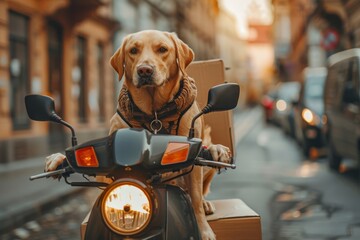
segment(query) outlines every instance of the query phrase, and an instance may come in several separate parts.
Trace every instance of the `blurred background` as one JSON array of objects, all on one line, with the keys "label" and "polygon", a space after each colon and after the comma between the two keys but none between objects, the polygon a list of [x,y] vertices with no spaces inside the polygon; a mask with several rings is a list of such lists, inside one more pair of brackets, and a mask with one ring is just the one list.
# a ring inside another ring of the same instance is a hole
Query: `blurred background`
[{"label": "blurred background", "polygon": [[242,88],[238,106],[233,112],[238,170],[217,179],[210,198],[241,198],[262,216],[263,239],[360,239],[360,168],[360,75],[359,68],[360,48],[360,0],[131,0],[0,0],[0,223],[0,239],[79,239],[79,224],[89,209],[89,204],[96,193],[81,189],[74,190],[62,183],[43,180],[30,183],[27,177],[42,171],[45,157],[51,153],[58,152],[70,145],[69,131],[58,125],[30,121],[25,111],[24,96],[31,93],[51,95],[55,100],[57,113],[77,129],[79,142],[108,134],[109,120],[115,111],[118,92],[121,86],[109,63],[110,58],[127,34],[146,29],[155,29],[174,32],[193,49],[197,60],[222,59],[226,67],[225,81],[238,83]]}]

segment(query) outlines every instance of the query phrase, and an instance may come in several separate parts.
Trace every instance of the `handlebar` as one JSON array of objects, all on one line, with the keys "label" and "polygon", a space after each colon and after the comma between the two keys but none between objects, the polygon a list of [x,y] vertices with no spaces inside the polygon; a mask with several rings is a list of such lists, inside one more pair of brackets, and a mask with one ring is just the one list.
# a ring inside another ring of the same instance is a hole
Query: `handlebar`
[{"label": "handlebar", "polygon": [[66,174],[70,174],[74,172],[70,166],[68,166],[54,171],[42,173],[31,176],[30,176],[29,180],[34,180],[42,178],[46,178],[54,176],[62,175]]},{"label": "handlebar", "polygon": [[222,167],[234,169],[236,168],[236,166],[233,162],[233,159],[231,159],[230,163],[216,162],[218,161],[209,160],[199,157],[195,160],[195,165],[203,166],[216,167]]},{"label": "handlebar", "polygon": [[231,163],[226,163],[222,162],[214,161],[212,156],[210,152],[207,148],[202,148],[198,156],[195,161],[195,165],[204,166],[214,167],[223,168],[221,167],[235,169],[236,167],[235,163],[234,165],[234,160],[232,156],[230,162]]}]

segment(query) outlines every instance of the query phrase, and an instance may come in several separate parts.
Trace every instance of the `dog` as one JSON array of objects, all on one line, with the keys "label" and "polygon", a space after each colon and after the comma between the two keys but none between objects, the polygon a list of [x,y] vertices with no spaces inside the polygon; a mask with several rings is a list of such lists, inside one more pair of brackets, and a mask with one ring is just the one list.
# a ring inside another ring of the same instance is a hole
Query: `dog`
[{"label": "dog", "polygon": [[[187,75],[185,69],[195,59],[193,50],[173,33],[154,30],[147,30],[127,35],[118,49],[110,59],[110,63],[117,73],[120,81],[124,78],[124,82],[119,94],[117,110],[110,120],[110,134],[118,129],[131,127],[147,129],[152,132],[188,136],[192,118],[201,111],[196,102],[196,90],[195,81]],[[214,207],[203,198],[209,191],[211,181],[216,171],[215,169],[205,167],[195,166],[191,173],[177,179],[172,183],[180,186],[189,193],[201,235],[203,240],[217,239],[206,219],[206,215],[214,212]],[[205,130],[203,119],[198,119],[195,124],[195,137],[202,138],[216,161],[229,162],[231,155],[229,148],[219,144],[211,144],[209,129]],[[64,157],[60,154],[48,156],[45,167],[46,171],[54,170]]]},{"label": "dog", "polygon": [[[151,30],[147,30],[128,35],[124,39],[121,45],[110,60],[111,65],[117,71],[120,81],[124,75],[124,83],[119,95],[118,107],[117,111],[111,119],[110,133],[120,128],[131,127],[143,127],[153,132],[165,129],[165,133],[188,136],[192,118],[201,111],[196,102],[196,88],[194,80],[187,75],[185,69],[195,59],[193,50],[173,33]],[[182,180],[175,183],[186,189],[190,195],[198,224],[203,239],[215,239],[215,235],[207,222],[205,215],[214,212],[213,206],[203,199],[209,189],[211,180],[215,174],[215,170],[196,166],[190,174],[184,176]],[[214,159],[219,161],[228,162],[231,156],[229,148],[221,145],[209,144],[209,149]],[[205,138],[203,120],[198,120],[195,124],[195,136],[209,142],[209,133]],[[157,129],[150,123],[154,121],[161,121],[161,128]]]}]

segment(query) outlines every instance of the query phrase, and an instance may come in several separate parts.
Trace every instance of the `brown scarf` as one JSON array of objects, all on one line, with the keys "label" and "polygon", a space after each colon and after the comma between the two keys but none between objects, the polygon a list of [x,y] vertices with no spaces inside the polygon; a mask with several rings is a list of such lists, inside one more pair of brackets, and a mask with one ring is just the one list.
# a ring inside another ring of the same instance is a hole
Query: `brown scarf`
[{"label": "brown scarf", "polygon": [[[178,134],[179,124],[181,118],[192,105],[197,97],[197,90],[194,79],[185,76],[181,81],[179,90],[173,99],[162,107],[153,115],[148,115],[140,110],[133,101],[130,93],[124,85],[119,93],[117,112],[122,119],[132,128],[144,128],[150,130],[152,133],[154,128],[159,130],[158,132],[162,134]],[[160,121],[162,126],[160,130],[159,122]]]}]

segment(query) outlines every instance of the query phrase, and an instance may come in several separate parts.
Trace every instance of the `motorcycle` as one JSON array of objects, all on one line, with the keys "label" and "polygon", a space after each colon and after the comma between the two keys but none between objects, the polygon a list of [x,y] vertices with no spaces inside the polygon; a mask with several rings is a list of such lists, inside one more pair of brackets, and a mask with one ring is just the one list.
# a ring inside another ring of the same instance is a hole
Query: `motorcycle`
[{"label": "motorcycle", "polygon": [[[236,107],[239,95],[239,85],[231,83],[226,83],[212,87],[209,91],[207,104],[198,115],[193,118],[188,137],[184,136],[155,134],[143,129],[120,129],[106,137],[92,140],[78,145],[74,128],[55,113],[55,102],[50,97],[41,95],[26,95],[25,102],[29,118],[36,121],[49,121],[61,124],[69,128],[72,134],[72,146],[65,150],[66,160],[62,166],[55,171],[38,174],[30,177],[30,180],[52,177],[61,175],[70,186],[96,187],[104,189],[94,204],[86,227],[85,239],[201,239],[196,219],[189,195],[179,187],[167,183],[171,180],[189,173],[195,165],[234,169],[236,167],[233,160],[229,163],[216,162],[211,160],[211,154],[202,147],[202,140],[194,137],[194,128],[195,122],[201,115],[211,112],[229,110]],[[95,181],[73,182],[68,181],[69,176],[75,173],[91,176],[105,176],[113,180],[111,184]],[[165,173],[173,173],[169,177]]]}]

